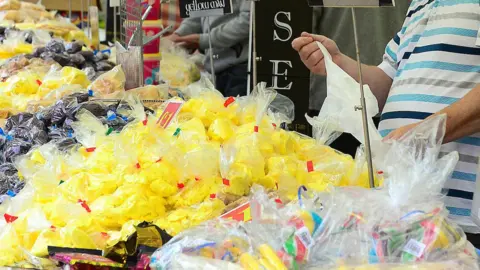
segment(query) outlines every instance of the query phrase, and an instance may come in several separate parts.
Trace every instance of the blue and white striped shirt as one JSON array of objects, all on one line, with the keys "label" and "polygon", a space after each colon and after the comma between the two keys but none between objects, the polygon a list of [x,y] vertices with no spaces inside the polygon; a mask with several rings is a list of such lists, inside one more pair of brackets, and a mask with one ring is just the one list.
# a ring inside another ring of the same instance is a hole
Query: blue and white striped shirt
[{"label": "blue and white striped shirt", "polygon": [[[379,130],[383,137],[393,130],[405,125],[418,122],[448,106],[463,97],[480,82],[480,47],[475,46],[480,25],[480,0],[413,0],[407,13],[406,19],[402,28],[386,47],[383,63],[378,66],[394,80],[383,112]],[[476,134],[445,145],[441,152],[459,151],[460,160],[451,178],[447,182],[445,188],[447,195],[445,202],[452,218],[463,227],[466,232],[475,233],[480,233],[480,229],[475,225],[470,217],[480,151],[480,134]]]}]

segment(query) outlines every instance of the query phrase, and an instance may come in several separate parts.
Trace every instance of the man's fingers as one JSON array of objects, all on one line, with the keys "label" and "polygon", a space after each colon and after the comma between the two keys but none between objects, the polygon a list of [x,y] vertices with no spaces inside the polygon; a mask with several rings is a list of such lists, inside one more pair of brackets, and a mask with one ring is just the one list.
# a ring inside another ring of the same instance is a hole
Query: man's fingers
[{"label": "man's fingers", "polygon": [[305,46],[313,42],[313,39],[310,37],[298,37],[300,38],[296,38],[292,43],[292,47],[297,51],[299,51]]},{"label": "man's fingers", "polygon": [[328,37],[321,35],[316,35],[305,32],[304,32],[300,35],[303,37],[309,37],[313,39],[314,41],[318,41],[322,43],[325,41],[329,40]]},{"label": "man's fingers", "polygon": [[[313,42],[303,47],[300,52],[300,55],[303,61],[313,61],[312,66],[322,59],[323,59],[323,55],[318,46],[315,42]],[[316,60],[311,60],[314,59]]]},{"label": "man's fingers", "polygon": [[326,68],[324,64],[323,65],[322,61],[319,61],[316,65],[312,66],[311,72],[312,71],[313,73],[322,74],[326,74]]}]

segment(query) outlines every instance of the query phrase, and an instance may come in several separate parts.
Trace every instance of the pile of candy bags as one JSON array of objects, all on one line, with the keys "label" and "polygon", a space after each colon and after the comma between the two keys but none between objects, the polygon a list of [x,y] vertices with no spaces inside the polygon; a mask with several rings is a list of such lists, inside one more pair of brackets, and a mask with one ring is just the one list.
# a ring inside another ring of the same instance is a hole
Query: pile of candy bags
[{"label": "pile of candy bags", "polygon": [[[322,191],[330,185],[368,185],[364,164],[337,152],[311,138],[281,129],[282,123],[289,121],[294,107],[262,83],[250,97],[225,98],[208,83],[200,82],[189,86],[186,92],[190,96],[176,116],[162,113],[168,104],[183,101],[177,98],[167,102],[155,112],[146,112],[140,100],[134,95],[127,95],[117,108],[108,113],[108,117],[120,116],[129,118],[128,124],[117,130],[101,121],[90,111],[79,109],[71,123],[72,137],[81,144],[63,149],[53,142],[42,145],[15,159],[14,163],[26,185],[17,195],[7,197],[0,206],[0,213],[5,218],[0,220],[0,265],[20,266],[25,262],[39,262],[31,258],[47,257],[47,246],[54,246],[109,250],[128,235],[132,227],[144,221],[152,223],[173,235],[220,215],[226,206],[220,198],[224,193],[242,196],[248,194],[252,185],[258,184],[278,192],[285,200],[295,198],[298,187],[303,185],[312,190]],[[169,126],[161,126],[165,119],[173,119]]]},{"label": "pile of candy bags", "polygon": [[44,20],[50,20],[55,18],[55,12],[50,12],[46,11],[45,7],[39,4],[35,4],[22,1],[12,0],[2,0],[0,3],[0,17],[2,21],[10,21],[18,23],[28,22],[32,23]]},{"label": "pile of candy bags", "polygon": [[355,187],[332,187],[326,192],[312,192],[302,187],[298,189],[298,198],[286,204],[277,198],[269,198],[262,187],[254,186],[250,202],[253,220],[249,223],[218,219],[209,221],[179,234],[153,254],[150,265],[152,269],[334,269],[342,270],[417,269],[447,270],[479,269],[475,250],[460,227],[448,219],[448,212],[443,205],[441,191],[444,183],[452,172],[458,160],[458,153],[454,152],[438,159],[439,151],[447,118],[443,116],[428,121],[409,133],[400,141],[393,143],[384,157],[389,166],[386,172],[385,187],[378,189],[366,189]]},{"label": "pile of candy bags", "polygon": [[124,91],[125,76],[120,66],[116,67],[110,71],[102,74],[93,82],[89,80],[87,70],[81,70],[70,66],[60,67],[58,64],[38,59],[36,60],[28,60],[28,64],[9,77],[4,81],[0,83],[0,102],[1,110],[7,111],[13,114],[28,111],[32,113],[37,112],[39,107],[46,107],[51,105],[64,96],[70,94],[86,89],[91,90],[91,95],[98,97],[104,97],[117,91]]}]

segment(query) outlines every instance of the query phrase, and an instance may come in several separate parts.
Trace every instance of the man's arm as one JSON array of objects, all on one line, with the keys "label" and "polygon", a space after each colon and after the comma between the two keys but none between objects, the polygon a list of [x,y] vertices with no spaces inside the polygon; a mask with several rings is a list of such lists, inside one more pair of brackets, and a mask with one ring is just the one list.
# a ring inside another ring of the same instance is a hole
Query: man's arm
[{"label": "man's arm", "polygon": [[[479,84],[460,100],[429,117],[434,117],[445,113],[447,117],[446,130],[444,139],[444,143],[452,142],[461,138],[472,135],[480,131],[480,84]],[[391,139],[395,140],[400,138],[411,129],[415,128],[419,124],[412,124],[400,128],[391,132],[385,139],[386,141]]]},{"label": "man's arm", "polygon": [[[235,18],[224,24],[217,27],[211,29],[211,38],[212,46],[216,48],[229,48],[235,45],[249,37],[250,15],[250,1],[243,0],[241,4],[239,12]],[[200,44],[200,49],[207,49],[209,46],[208,33],[200,34],[199,46]]]},{"label": "man's arm", "polygon": [[180,26],[175,32],[178,36],[185,36],[193,34],[198,34],[202,33],[202,31],[201,18],[188,18],[183,20]]},{"label": "man's arm", "polygon": [[[301,37],[294,40],[292,44],[293,48],[298,51],[302,60],[307,67],[314,73],[327,76],[323,54],[320,50],[316,42],[320,42],[325,47],[332,57],[333,62],[335,63],[348,74],[356,80],[359,81],[359,75],[357,62],[349,57],[341,53],[337,45],[333,40],[321,35],[314,35],[303,32]],[[368,85],[377,99],[380,110],[382,110],[386,101],[391,86],[393,81],[391,74],[387,74],[384,70],[378,67],[366,65],[362,64],[363,83]]]},{"label": "man's arm", "polygon": [[444,143],[448,143],[467,136],[480,132],[480,84],[479,84],[460,100],[433,115],[447,114],[446,132],[444,140]]}]

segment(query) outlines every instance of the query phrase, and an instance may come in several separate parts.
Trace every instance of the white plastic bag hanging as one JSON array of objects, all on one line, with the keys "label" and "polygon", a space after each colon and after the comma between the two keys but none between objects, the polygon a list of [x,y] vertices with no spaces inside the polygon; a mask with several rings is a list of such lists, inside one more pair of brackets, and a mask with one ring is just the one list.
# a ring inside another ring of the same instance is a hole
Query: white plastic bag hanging
[{"label": "white plastic bag hanging", "polygon": [[[324,59],[328,76],[327,77],[327,97],[319,114],[319,119],[327,119],[332,121],[331,125],[337,128],[339,132],[345,132],[350,133],[362,143],[365,143],[362,121],[362,111],[354,108],[360,104],[361,96],[359,89],[360,87],[356,80],[354,79],[333,62],[331,55],[321,43],[317,41],[317,44],[324,55]],[[368,85],[364,85],[364,89],[368,119],[368,126],[370,135],[370,139],[373,145],[381,142],[382,138],[376,129],[371,117],[376,116],[379,112],[378,102],[371,91]]]}]

